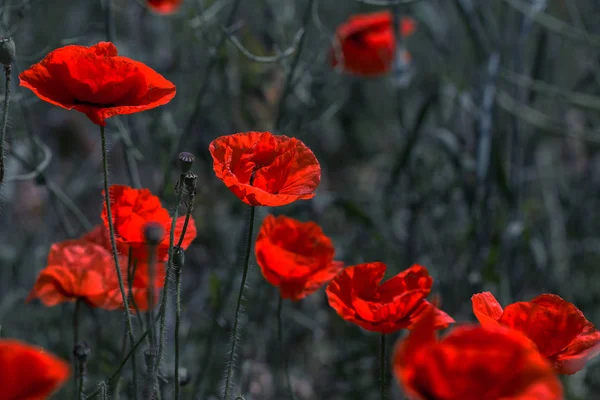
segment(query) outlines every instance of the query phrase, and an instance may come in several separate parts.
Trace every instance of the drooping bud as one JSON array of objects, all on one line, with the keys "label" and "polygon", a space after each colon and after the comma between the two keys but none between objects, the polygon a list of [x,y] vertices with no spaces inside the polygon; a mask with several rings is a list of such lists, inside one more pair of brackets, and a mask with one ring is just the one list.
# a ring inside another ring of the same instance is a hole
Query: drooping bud
[{"label": "drooping bud", "polygon": [[186,152],[181,152],[178,156],[178,162],[181,174],[185,174],[189,171],[190,171],[192,165],[195,159],[195,157],[192,153]]},{"label": "drooping bud", "polygon": [[14,41],[11,37],[2,37],[0,40],[0,63],[6,66],[10,66],[14,60],[16,55],[16,49]]}]

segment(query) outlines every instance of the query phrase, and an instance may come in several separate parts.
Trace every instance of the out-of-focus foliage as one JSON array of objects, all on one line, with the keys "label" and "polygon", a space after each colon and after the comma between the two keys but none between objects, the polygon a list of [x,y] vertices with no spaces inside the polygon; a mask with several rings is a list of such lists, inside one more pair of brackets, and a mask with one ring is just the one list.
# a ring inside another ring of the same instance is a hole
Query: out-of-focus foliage
[{"label": "out-of-focus foliage", "polygon": [[[195,153],[194,171],[199,174],[195,213],[198,237],[186,252],[183,293],[182,364],[192,381],[181,390],[185,399],[215,399],[220,391],[240,273],[247,209],[213,174],[208,145],[215,137],[236,132],[265,130],[296,137],[313,150],[323,168],[322,182],[314,199],[278,208],[259,208],[256,225],[270,212],[318,222],[336,246],[336,257],[350,265],[370,261],[385,261],[389,277],[417,262],[428,267],[444,309],[458,321],[474,320],[469,299],[473,293],[490,290],[504,305],[550,291],[576,304],[590,321],[600,325],[600,130],[600,2],[593,0],[422,0],[399,6],[377,6],[375,0],[185,0],[177,13],[168,16],[150,13],[142,0],[111,0],[110,16],[104,9],[109,0],[1,0],[0,8],[1,36],[12,36],[18,48],[9,121],[6,183],[2,186],[0,214],[0,335],[41,345],[67,360],[72,356],[72,303],[51,308],[24,301],[46,259],[51,243],[80,235],[100,221],[102,176],[98,128],[80,114],[49,106],[18,86],[17,74],[57,47],[72,43],[90,45],[111,38],[121,54],[147,64],[177,85],[177,96],[165,107],[108,121],[111,183],[131,184],[131,171],[138,169],[142,186],[162,195],[164,207],[174,206],[177,149]],[[285,344],[297,399],[377,399],[377,336],[343,321],[329,308],[323,290],[298,303],[284,303]],[[285,399],[283,363],[276,336],[277,290],[265,282],[255,265],[251,270],[239,355],[236,391],[253,400]],[[327,56],[336,27],[352,14],[389,8],[400,17],[411,16],[419,23],[415,34],[400,42],[399,61],[388,76],[370,79],[354,78],[330,67]],[[83,308],[80,334],[91,348],[86,386],[90,390],[113,373],[123,356],[124,328],[122,313]],[[569,399],[600,398],[600,364],[591,362],[586,369],[564,380]],[[172,377],[173,300],[169,300],[167,353],[161,376],[167,381]],[[47,167],[31,179],[14,181],[13,177],[31,172],[39,164]],[[70,384],[56,398],[70,398]],[[392,395],[399,399],[399,389],[393,381]],[[125,384],[120,399],[128,398]]]}]

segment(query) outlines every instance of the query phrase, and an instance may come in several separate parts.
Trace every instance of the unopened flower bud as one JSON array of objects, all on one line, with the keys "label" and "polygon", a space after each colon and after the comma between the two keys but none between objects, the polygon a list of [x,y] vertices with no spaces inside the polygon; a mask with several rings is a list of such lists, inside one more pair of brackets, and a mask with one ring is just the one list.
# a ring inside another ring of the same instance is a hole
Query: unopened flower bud
[{"label": "unopened flower bud", "polygon": [[16,53],[16,49],[15,44],[12,38],[8,37],[2,37],[0,40],[0,63],[6,66],[10,66],[14,60]]},{"label": "unopened flower bud", "polygon": [[165,231],[162,225],[156,222],[149,222],[144,225],[143,231],[145,239],[149,245],[154,246],[158,245],[162,241],[164,237]]},{"label": "unopened flower bud", "polygon": [[186,152],[181,152],[178,156],[178,162],[181,174],[185,174],[190,170],[193,163],[195,159],[195,157],[192,153]]}]

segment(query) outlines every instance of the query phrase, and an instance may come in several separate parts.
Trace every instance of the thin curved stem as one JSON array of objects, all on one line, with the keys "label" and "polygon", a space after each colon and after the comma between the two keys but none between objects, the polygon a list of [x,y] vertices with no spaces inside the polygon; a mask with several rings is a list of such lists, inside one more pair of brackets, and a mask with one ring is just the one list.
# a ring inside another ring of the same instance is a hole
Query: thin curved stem
[{"label": "thin curved stem", "polygon": [[11,69],[11,65],[4,65],[5,79],[5,95],[3,107],[3,111],[0,136],[0,185],[3,181],[5,172],[4,163],[4,146],[6,134],[8,118],[8,112],[10,100],[10,91]]},{"label": "thin curved stem", "polygon": [[379,346],[379,350],[380,382],[380,399],[385,400],[386,396],[386,371],[385,367],[386,349],[386,345],[385,341],[386,335],[382,333],[380,336]]},{"label": "thin curved stem", "polygon": [[168,298],[168,287],[170,282],[170,278],[173,268],[173,249],[176,223],[178,216],[178,208],[182,199],[184,184],[184,175],[181,173],[179,180],[176,204],[172,219],[169,237],[169,254],[164,284],[162,292],[161,305],[162,312],[160,320],[159,333],[158,350],[157,357],[154,365],[153,374],[153,387],[157,390],[158,381],[157,377],[159,368],[162,361],[162,357],[164,350],[164,345],[166,334],[166,310]]},{"label": "thin curved stem", "polygon": [[[100,126],[101,136],[101,141],[103,165],[105,203],[109,228],[109,232],[112,251],[114,261],[120,290],[125,311],[128,334],[131,348],[133,348],[135,341],[131,316],[127,294],[124,286],[123,279],[119,263],[119,258],[116,243],[114,228],[114,223],[111,210],[108,179],[108,166],[106,146],[105,130],[104,126]],[[133,381],[134,399],[137,400],[138,391],[137,380],[137,373],[135,352],[132,356]]]},{"label": "thin curved stem", "polygon": [[245,256],[241,284],[237,299],[232,335],[231,347],[227,365],[227,368],[224,393],[222,399],[223,400],[228,400],[232,384],[233,374],[234,359],[238,341],[239,339],[239,329],[241,306],[243,297],[243,293],[246,283],[252,246],[253,232],[255,212],[256,206],[250,206],[250,218],[248,226],[247,241],[245,251]]},{"label": "thin curved stem", "polygon": [[[175,328],[175,354],[174,377],[175,388],[174,399],[179,400],[180,391],[179,372],[180,343],[179,338],[179,332],[181,316],[181,277],[183,265],[178,265],[176,269],[176,305]],[[178,241],[177,248],[180,248],[183,242],[194,205],[194,193],[190,193],[190,201],[187,210],[182,231]]]},{"label": "thin curved stem", "polygon": [[282,297],[278,295],[277,321],[277,329],[278,339],[280,346],[281,355],[283,359],[284,367],[284,371],[286,382],[287,388],[289,393],[289,397],[293,400],[295,400],[289,370],[289,361],[287,355],[285,351],[285,347],[283,337],[283,328],[282,317],[283,301]]},{"label": "thin curved stem", "polygon": [[[78,298],[75,302],[74,306],[72,322],[73,334],[73,350],[75,347],[79,341],[79,312],[81,303],[81,299]],[[74,391],[77,387],[79,381],[79,387],[83,384],[80,382],[83,378],[80,376],[75,375],[73,385]],[[73,365],[74,371],[78,371],[78,363],[76,358],[73,354]],[[81,399],[80,395],[78,398]]]}]

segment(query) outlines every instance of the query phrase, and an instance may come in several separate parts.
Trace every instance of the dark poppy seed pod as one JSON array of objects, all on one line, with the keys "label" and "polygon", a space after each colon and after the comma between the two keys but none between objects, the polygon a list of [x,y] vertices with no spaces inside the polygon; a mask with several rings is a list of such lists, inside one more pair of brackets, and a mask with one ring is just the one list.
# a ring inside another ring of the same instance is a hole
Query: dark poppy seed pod
[{"label": "dark poppy seed pod", "polygon": [[181,152],[178,156],[178,162],[181,174],[185,174],[190,170],[193,163],[195,159],[195,157],[192,153],[186,152]]},{"label": "dark poppy seed pod", "polygon": [[6,66],[10,66],[14,60],[16,53],[16,49],[15,44],[12,38],[8,37],[2,37],[0,40],[0,63]]},{"label": "dark poppy seed pod", "polygon": [[148,244],[154,246],[158,245],[162,241],[164,237],[165,231],[162,225],[156,222],[149,222],[144,225],[144,236]]},{"label": "dark poppy seed pod", "polygon": [[81,365],[85,365],[86,362],[91,351],[88,345],[84,342],[78,342],[74,345],[73,352],[73,353],[76,358],[80,364]]},{"label": "dark poppy seed pod", "polygon": [[185,174],[184,181],[184,187],[187,193],[195,193],[196,185],[197,180],[198,176],[195,172],[191,171],[189,171]]}]

